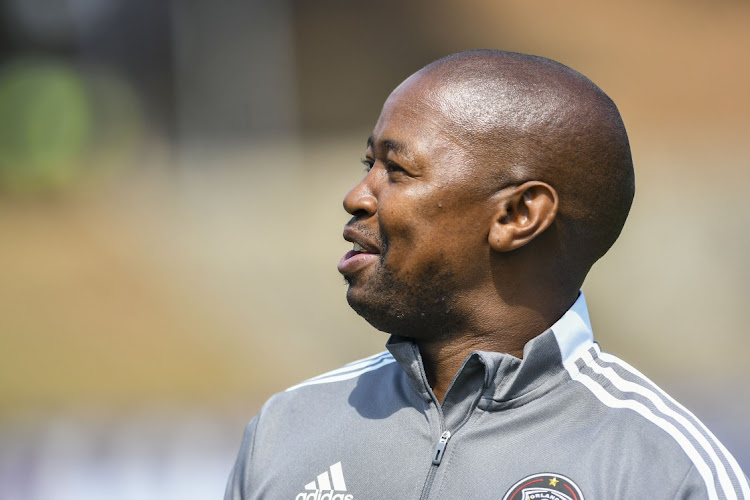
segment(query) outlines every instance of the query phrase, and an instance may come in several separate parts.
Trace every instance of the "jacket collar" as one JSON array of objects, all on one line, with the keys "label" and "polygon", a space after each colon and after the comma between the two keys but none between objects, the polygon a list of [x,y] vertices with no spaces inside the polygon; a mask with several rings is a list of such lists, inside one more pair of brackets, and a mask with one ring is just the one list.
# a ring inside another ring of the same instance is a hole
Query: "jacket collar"
[{"label": "jacket collar", "polygon": [[[452,409],[466,406],[473,401],[486,408],[517,406],[539,397],[570,377],[569,372],[579,355],[593,345],[593,336],[584,295],[581,291],[572,307],[551,327],[532,339],[524,346],[523,359],[519,359],[509,354],[489,351],[473,351],[467,357],[448,390],[442,404],[447,420]],[[428,386],[421,357],[415,343],[407,338],[392,336],[386,346],[406,374],[413,389],[428,401],[432,400],[431,390]]]}]

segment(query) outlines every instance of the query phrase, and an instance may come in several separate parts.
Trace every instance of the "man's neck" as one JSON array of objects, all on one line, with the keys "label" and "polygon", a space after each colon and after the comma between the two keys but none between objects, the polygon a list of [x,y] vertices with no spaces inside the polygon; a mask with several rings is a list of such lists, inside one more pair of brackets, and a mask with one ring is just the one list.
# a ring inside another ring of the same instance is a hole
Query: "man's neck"
[{"label": "man's neck", "polygon": [[474,351],[488,351],[505,352],[521,359],[525,342],[517,348],[510,349],[498,346],[494,349],[490,342],[480,341],[474,337],[469,339],[455,339],[424,341],[417,341],[428,382],[438,401],[442,403],[446,393],[455,376],[469,354]]},{"label": "man's neck", "polygon": [[438,401],[442,402],[449,387],[468,355],[474,351],[486,351],[506,353],[522,359],[525,344],[554,324],[575,301],[575,297],[571,300],[566,300],[556,307],[551,307],[547,312],[525,308],[513,310],[508,309],[500,316],[503,320],[483,318],[471,323],[474,327],[471,332],[456,332],[438,339],[415,339],[419,348],[428,382]]}]

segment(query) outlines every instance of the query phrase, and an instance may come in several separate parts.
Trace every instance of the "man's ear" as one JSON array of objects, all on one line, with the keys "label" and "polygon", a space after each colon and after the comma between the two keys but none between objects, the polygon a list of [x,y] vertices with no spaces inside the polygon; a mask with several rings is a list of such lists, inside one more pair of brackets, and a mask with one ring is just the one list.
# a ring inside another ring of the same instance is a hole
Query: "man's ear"
[{"label": "man's ear", "polygon": [[488,238],[490,246],[494,251],[503,252],[511,251],[521,247],[528,243],[548,228],[556,218],[558,207],[558,196],[556,190],[550,185],[540,181],[529,181],[520,185],[500,191],[496,195],[496,208]]}]

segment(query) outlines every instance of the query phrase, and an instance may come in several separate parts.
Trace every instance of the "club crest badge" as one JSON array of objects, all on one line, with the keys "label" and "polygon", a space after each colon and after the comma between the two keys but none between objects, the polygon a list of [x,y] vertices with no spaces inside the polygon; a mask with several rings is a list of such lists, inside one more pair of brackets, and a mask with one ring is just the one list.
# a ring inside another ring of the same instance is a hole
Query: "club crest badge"
[{"label": "club crest badge", "polygon": [[560,474],[548,473],[540,473],[525,477],[512,486],[503,498],[503,500],[584,500],[583,494],[578,486],[570,479]]}]

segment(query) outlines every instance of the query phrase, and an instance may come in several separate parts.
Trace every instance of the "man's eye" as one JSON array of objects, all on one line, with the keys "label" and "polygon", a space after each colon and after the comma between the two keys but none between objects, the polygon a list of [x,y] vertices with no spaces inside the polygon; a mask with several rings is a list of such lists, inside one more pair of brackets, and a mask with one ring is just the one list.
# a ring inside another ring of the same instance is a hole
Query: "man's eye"
[{"label": "man's eye", "polygon": [[372,159],[366,158],[362,158],[361,161],[365,168],[365,172],[368,172],[372,169],[374,162]]},{"label": "man's eye", "polygon": [[397,164],[389,161],[384,165],[386,165],[386,169],[388,173],[395,172],[404,172],[404,169]]}]

